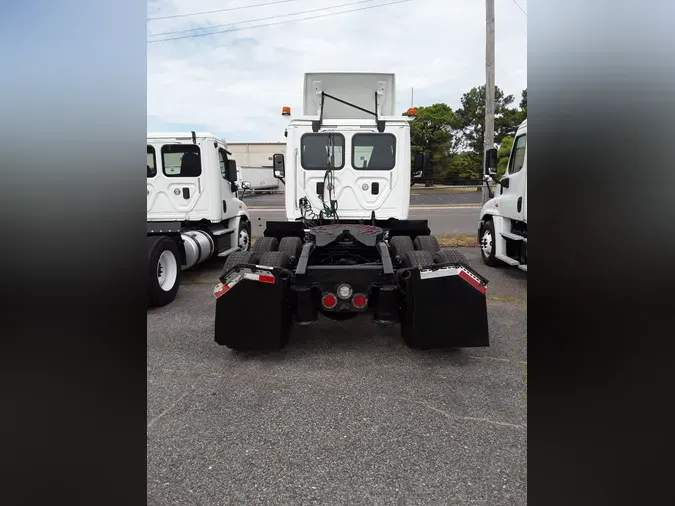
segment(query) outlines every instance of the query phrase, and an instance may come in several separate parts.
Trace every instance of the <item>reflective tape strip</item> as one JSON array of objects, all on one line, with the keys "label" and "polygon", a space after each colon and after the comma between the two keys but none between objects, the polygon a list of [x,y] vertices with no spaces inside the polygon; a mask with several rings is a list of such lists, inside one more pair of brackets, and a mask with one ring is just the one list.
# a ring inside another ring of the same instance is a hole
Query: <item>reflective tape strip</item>
[{"label": "reflective tape strip", "polygon": [[447,267],[434,270],[424,270],[420,271],[420,279],[430,279],[457,275],[480,292],[484,294],[486,293],[486,288],[479,279],[479,278],[463,267]]},{"label": "reflective tape strip", "polygon": [[270,273],[266,272],[260,273],[252,273],[248,272],[244,274],[244,278],[250,280],[261,282],[265,283],[274,284],[275,280],[274,276]]},{"label": "reflective tape strip", "polygon": [[478,279],[470,273],[464,269],[460,269],[459,276],[479,291],[484,294],[486,293],[486,286],[482,285]]},{"label": "reflective tape strip", "polygon": [[443,277],[458,275],[459,273],[459,269],[454,267],[448,267],[435,270],[426,270],[420,271],[420,279],[427,279]]},{"label": "reflective tape strip", "polygon": [[243,275],[239,275],[231,281],[226,284],[220,283],[217,284],[214,290],[214,295],[217,300],[219,298],[226,293],[242,279],[243,279]]}]

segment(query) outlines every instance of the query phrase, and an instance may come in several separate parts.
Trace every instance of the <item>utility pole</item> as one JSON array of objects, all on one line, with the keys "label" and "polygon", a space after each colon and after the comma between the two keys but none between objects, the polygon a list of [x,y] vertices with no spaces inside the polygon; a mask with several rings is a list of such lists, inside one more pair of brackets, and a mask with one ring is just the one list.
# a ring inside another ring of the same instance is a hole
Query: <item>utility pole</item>
[{"label": "utility pole", "polygon": [[[495,29],[494,0],[486,0],[486,84],[485,88],[486,98],[484,134],[484,154],[482,172],[484,171],[485,163],[485,152],[489,149],[494,148],[494,127],[495,105]],[[487,200],[487,190],[486,185],[483,185],[483,203]]]}]

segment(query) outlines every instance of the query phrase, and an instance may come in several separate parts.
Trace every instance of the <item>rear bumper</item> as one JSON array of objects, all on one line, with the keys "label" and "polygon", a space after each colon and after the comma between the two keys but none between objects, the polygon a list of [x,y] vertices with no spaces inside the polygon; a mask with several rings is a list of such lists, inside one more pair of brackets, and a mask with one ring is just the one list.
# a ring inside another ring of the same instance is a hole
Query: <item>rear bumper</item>
[{"label": "rear bumper", "polygon": [[[370,313],[375,324],[401,323],[401,335],[409,346],[423,349],[436,348],[489,346],[489,339],[485,293],[487,281],[467,266],[458,264],[437,264],[424,269],[412,268],[398,270],[394,275],[385,275],[381,268],[346,268],[333,266],[309,269],[306,275],[296,277],[290,270],[248,264],[237,266],[223,275],[215,289],[216,309],[215,342],[236,349],[278,349],[287,343],[293,323],[304,326],[318,322],[318,314]],[[337,289],[340,284],[350,284],[353,292],[349,298],[340,299]],[[357,308],[354,301],[355,295],[365,296],[368,304]],[[327,308],[323,301],[326,294],[334,295],[336,304]],[[247,314],[261,314],[259,318],[242,318]]]}]

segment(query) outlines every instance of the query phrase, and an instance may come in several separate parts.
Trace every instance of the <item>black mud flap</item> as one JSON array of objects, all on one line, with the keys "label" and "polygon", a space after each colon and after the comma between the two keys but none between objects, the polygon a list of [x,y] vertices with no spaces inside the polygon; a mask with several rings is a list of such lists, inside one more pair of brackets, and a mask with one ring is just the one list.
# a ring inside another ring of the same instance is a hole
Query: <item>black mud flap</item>
[{"label": "black mud flap", "polygon": [[408,346],[421,349],[477,347],[489,347],[489,336],[486,297],[486,286],[488,281],[464,265],[456,264],[440,264],[427,268],[402,269],[399,274],[405,294],[405,301],[402,309],[401,322],[402,337]]},{"label": "black mud flap", "polygon": [[215,332],[215,342],[237,350],[278,350],[287,344],[292,324],[292,310],[289,303],[291,272],[283,269],[244,264],[235,267],[220,278],[221,282],[216,285],[214,292],[216,299]]}]

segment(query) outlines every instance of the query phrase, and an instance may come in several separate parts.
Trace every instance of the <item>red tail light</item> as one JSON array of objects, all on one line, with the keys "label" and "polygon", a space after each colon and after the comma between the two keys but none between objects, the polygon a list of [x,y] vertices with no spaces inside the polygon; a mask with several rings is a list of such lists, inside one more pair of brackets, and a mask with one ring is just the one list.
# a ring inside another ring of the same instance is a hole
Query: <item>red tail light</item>
[{"label": "red tail light", "polygon": [[367,304],[367,299],[364,295],[358,294],[353,297],[352,302],[352,303],[356,308],[360,309],[364,308]]},{"label": "red tail light", "polygon": [[334,308],[337,304],[337,299],[335,295],[328,293],[329,294],[325,294],[322,298],[322,303],[325,308],[330,309]]}]

